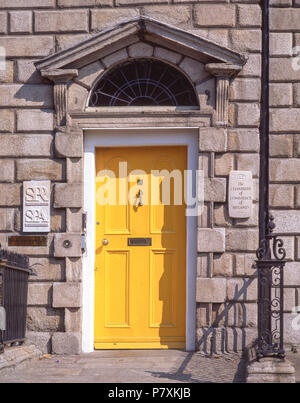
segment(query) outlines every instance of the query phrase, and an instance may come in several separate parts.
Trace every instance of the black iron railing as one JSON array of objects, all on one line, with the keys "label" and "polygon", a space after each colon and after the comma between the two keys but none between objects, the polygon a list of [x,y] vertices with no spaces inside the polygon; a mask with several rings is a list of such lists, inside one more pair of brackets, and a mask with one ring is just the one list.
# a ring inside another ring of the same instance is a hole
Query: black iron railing
[{"label": "black iron railing", "polygon": [[28,277],[32,272],[29,266],[29,260],[26,256],[9,252],[0,248],[0,303],[1,313],[0,346],[0,352],[3,352],[4,345],[19,342],[19,343],[25,341],[26,325],[27,302],[28,282]]},{"label": "black iron railing", "polygon": [[283,279],[286,253],[283,247],[283,241],[277,237],[277,235],[272,233],[275,227],[273,216],[270,215],[267,227],[267,233],[264,239],[260,242],[260,247],[257,251],[257,258],[256,265],[258,272],[258,338],[256,342],[257,358],[259,359],[268,356],[276,356],[283,359],[285,355],[283,344]]}]

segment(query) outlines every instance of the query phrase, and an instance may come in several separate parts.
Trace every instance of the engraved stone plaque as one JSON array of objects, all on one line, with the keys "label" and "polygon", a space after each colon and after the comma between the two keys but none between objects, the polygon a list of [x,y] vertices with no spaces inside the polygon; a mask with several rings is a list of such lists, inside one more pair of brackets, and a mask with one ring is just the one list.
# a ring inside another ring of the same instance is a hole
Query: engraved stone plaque
[{"label": "engraved stone plaque", "polygon": [[50,181],[23,181],[23,232],[50,232]]},{"label": "engraved stone plaque", "polygon": [[229,177],[229,216],[235,218],[248,218],[251,216],[252,208],[253,188],[252,171],[231,171]]}]

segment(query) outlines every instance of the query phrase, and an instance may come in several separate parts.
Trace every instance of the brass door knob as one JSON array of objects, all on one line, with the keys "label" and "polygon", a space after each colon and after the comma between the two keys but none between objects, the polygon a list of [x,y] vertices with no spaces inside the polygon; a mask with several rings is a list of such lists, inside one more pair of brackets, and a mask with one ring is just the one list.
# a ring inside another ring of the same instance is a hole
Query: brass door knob
[{"label": "brass door knob", "polygon": [[104,238],[102,241],[102,244],[106,246],[106,245],[110,244],[109,243],[108,239]]}]

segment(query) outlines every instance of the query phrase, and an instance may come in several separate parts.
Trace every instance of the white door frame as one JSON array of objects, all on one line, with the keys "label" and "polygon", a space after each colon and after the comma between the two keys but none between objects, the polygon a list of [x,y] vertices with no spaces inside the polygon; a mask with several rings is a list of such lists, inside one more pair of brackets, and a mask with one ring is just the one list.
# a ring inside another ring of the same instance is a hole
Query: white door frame
[{"label": "white door frame", "polygon": [[[198,135],[199,129],[195,128],[144,128],[120,129],[97,129],[83,128],[84,132],[84,210],[87,214],[86,243],[86,252],[83,257],[83,272],[82,279],[83,285],[82,308],[82,351],[86,353],[94,351],[94,276],[95,254],[95,177],[96,173],[95,156],[95,151],[96,147],[103,147],[150,146],[187,145],[188,152],[187,165],[187,169],[195,172],[198,168]],[[186,351],[195,351],[196,329],[196,276],[197,254],[197,216],[187,216],[187,237],[186,242],[187,248],[186,261]]]}]

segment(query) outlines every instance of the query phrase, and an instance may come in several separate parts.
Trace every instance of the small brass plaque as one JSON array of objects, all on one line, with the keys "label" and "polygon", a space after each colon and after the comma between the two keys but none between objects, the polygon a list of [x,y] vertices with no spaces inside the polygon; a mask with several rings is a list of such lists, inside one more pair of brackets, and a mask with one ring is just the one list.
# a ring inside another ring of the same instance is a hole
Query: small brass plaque
[{"label": "small brass plaque", "polygon": [[151,246],[152,244],[152,238],[128,238],[128,246]]},{"label": "small brass plaque", "polygon": [[8,236],[8,246],[27,246],[36,247],[43,246],[47,246],[47,236]]}]

